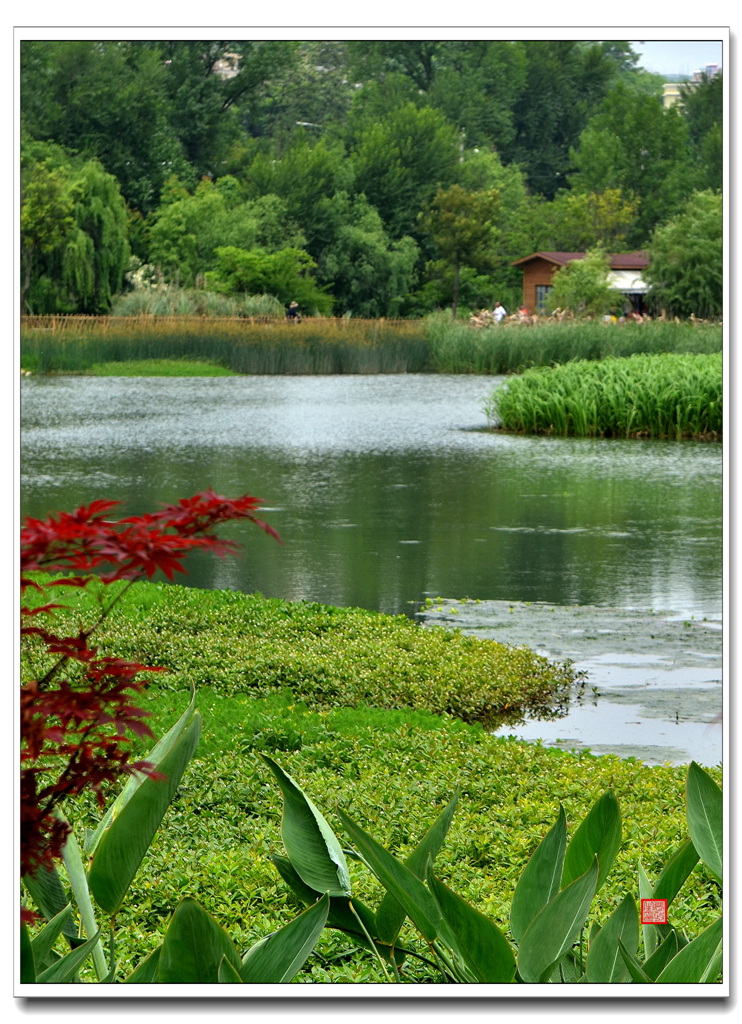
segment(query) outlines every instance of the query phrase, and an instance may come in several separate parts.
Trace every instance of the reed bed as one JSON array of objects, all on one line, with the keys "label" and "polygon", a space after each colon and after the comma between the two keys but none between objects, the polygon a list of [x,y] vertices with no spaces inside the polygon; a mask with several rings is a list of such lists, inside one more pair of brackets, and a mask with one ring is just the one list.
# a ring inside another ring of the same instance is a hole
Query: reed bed
[{"label": "reed bed", "polygon": [[67,316],[23,317],[21,332],[21,360],[23,369],[37,373],[87,373],[93,364],[147,360],[186,360],[212,363],[240,374],[355,374],[428,372],[490,375],[516,373],[532,367],[645,353],[711,353],[722,351],[721,325],[659,322],[621,324],[570,321],[523,326],[514,324],[479,330],[441,315],[419,320],[368,320],[308,318],[297,324],[288,323],[284,317],[261,315],[227,317],[148,315],[95,317]]},{"label": "reed bed", "polygon": [[643,354],[622,358],[608,358],[600,362],[578,361],[550,368],[533,369],[511,379],[494,393],[485,408],[492,427],[511,432],[564,436],[721,439],[723,410],[721,354]]},{"label": "reed bed", "polygon": [[192,360],[214,364],[241,374],[370,374],[422,372],[428,368],[429,349],[421,322],[356,321],[312,318],[293,325],[281,317],[221,318],[144,317],[100,318],[64,317],[27,319],[22,328],[22,366],[35,373],[85,373],[92,365],[148,360]]},{"label": "reed bed", "polygon": [[610,357],[625,357],[636,354],[721,352],[723,335],[720,324],[656,321],[620,324],[597,321],[569,321],[522,325],[512,322],[484,329],[478,329],[442,318],[430,318],[426,323],[431,352],[431,368],[437,372],[499,375],[522,372],[531,367],[556,365],[575,360],[600,360]]}]

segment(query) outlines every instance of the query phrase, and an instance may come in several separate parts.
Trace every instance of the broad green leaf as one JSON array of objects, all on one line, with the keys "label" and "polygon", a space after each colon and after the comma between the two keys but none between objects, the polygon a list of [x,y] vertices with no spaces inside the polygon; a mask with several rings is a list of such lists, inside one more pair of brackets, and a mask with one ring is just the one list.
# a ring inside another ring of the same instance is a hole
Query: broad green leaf
[{"label": "broad green leaf", "polygon": [[223,957],[219,965],[218,972],[218,983],[242,984],[242,980],[237,970],[226,957]]},{"label": "broad green leaf", "polygon": [[248,952],[239,968],[239,975],[244,984],[279,984],[291,982],[314,948],[327,920],[330,898],[326,893],[317,903],[281,929],[260,942]]},{"label": "broad green leaf", "polygon": [[[79,912],[84,933],[88,938],[99,931],[91,899],[86,870],[74,831],[70,830],[62,849],[63,861]],[[109,970],[101,941],[94,945],[92,956],[97,980],[102,983],[108,975]],[[53,815],[65,822],[64,816],[56,809]]]},{"label": "broad green leaf", "polygon": [[654,951],[651,956],[645,958],[644,971],[653,982],[671,960],[676,956],[680,948],[676,931],[673,928],[667,936]]},{"label": "broad green leaf", "polygon": [[643,984],[652,984],[652,979],[646,973],[638,960],[627,951],[619,939],[618,944],[619,950],[631,977],[632,982]]},{"label": "broad green leaf", "polygon": [[431,891],[441,909],[445,921],[455,942],[454,952],[458,954],[478,981],[484,983],[510,983],[515,979],[515,956],[505,937],[495,924],[447,887],[430,872],[428,877]]},{"label": "broad green leaf", "polygon": [[63,984],[72,981],[83,963],[92,952],[95,945],[100,935],[96,934],[56,962],[37,976],[37,983],[44,983]]},{"label": "broad green leaf", "polygon": [[[423,879],[428,861],[434,860],[444,841],[450,826],[458,800],[457,792],[406,860],[405,864],[418,878]],[[376,927],[379,938],[388,943],[394,943],[398,935],[406,916],[404,908],[388,890],[382,899],[376,914]]]},{"label": "broad green leaf", "polygon": [[168,807],[199,741],[201,725],[200,715],[195,713],[190,723],[171,750],[157,767],[165,776],[164,780],[145,779],[136,790],[99,840],[88,876],[89,887],[98,905],[108,914],[116,913],[146,853]]},{"label": "broad green leaf", "polygon": [[331,895],[350,895],[351,885],[348,867],[342,848],[334,833],[323,816],[294,780],[274,761],[262,753],[263,758],[275,776],[282,791],[284,804],[281,831],[286,851],[297,873],[308,886],[322,893],[327,892]]},{"label": "broad green leaf", "polygon": [[692,842],[689,840],[676,851],[662,870],[651,894],[652,898],[667,899],[668,903],[672,901],[699,860],[698,854]]},{"label": "broad green leaf", "polygon": [[[372,910],[355,898],[351,901],[356,914],[351,909],[349,897],[331,896],[327,923],[327,927],[335,928],[349,934],[359,945],[369,949],[376,949],[383,958],[391,959],[391,948],[389,944],[380,940],[371,945],[358,921],[359,916],[366,931],[372,938],[376,938],[375,916]],[[311,906],[320,898],[322,894],[306,885],[298,875],[288,859],[277,855],[271,855],[271,859],[283,879],[302,903],[306,906]],[[402,962],[404,955],[394,957],[398,962]]]},{"label": "broad green leaf", "polygon": [[[143,774],[130,775],[120,794],[108,807],[95,830],[87,830],[83,847],[90,856],[94,853],[101,838],[106,830],[146,779]],[[189,705],[177,721],[170,729],[151,749],[142,759],[156,766],[160,764],[173,748],[192,720],[195,708],[195,688],[192,688],[192,695]]]},{"label": "broad green leaf", "polygon": [[562,875],[566,840],[566,818],[564,810],[560,805],[558,818],[534,852],[520,877],[515,889],[510,910],[510,923],[512,933],[516,941],[520,942],[528,927],[538,913],[558,892]]},{"label": "broad green leaf", "polygon": [[417,928],[428,941],[432,941],[437,937],[442,915],[437,903],[429,891],[416,875],[353,822],[343,811],[337,810],[346,830],[370,867],[388,891],[393,894]]},{"label": "broad green leaf", "polygon": [[159,982],[158,973],[159,960],[162,950],[162,944],[151,952],[124,981],[124,983],[131,984],[148,984]]},{"label": "broad green leaf", "polygon": [[723,800],[721,790],[711,777],[695,762],[691,762],[688,772],[686,786],[686,809],[688,828],[692,842],[701,859],[721,883],[723,872]]},{"label": "broad green leaf", "polygon": [[[656,926],[649,924],[642,924],[642,934],[645,959],[647,959],[653,954],[657,947],[659,939],[659,933]],[[639,893],[640,900],[645,899],[652,898],[654,894],[654,887],[650,881],[640,860],[638,867]]]},{"label": "broad green leaf", "polygon": [[721,916],[693,940],[681,949],[656,978],[657,984],[696,984],[705,981],[716,981],[717,977],[709,977],[711,965],[717,963],[722,940],[723,922]]},{"label": "broad green leaf", "polygon": [[20,947],[20,984],[34,984],[36,981],[36,971],[34,955],[32,943],[30,939],[27,926],[25,924],[21,926]]},{"label": "broad green leaf", "polygon": [[602,886],[612,866],[621,843],[621,826],[619,805],[612,791],[608,791],[595,803],[583,820],[566,849],[561,886],[564,887],[586,872],[597,855],[599,863],[599,874],[596,891]]},{"label": "broad green leaf", "polygon": [[559,892],[536,916],[526,931],[521,942],[517,961],[519,973],[525,982],[539,982],[550,973],[554,966],[569,949],[576,940],[584,923],[597,886],[599,871],[598,861],[596,856],[591,866],[585,873]]},{"label": "broad green leaf", "polygon": [[[72,912],[69,903],[62,911],[49,921],[31,941],[35,962],[39,969],[43,969],[47,962],[53,946],[60,934],[64,933],[65,927],[72,921]],[[81,942],[75,944],[81,945]]]},{"label": "broad green leaf", "polygon": [[[69,905],[69,901],[56,868],[47,871],[43,868],[39,868],[35,875],[27,875],[23,876],[23,882],[27,890],[41,914],[49,921],[62,911]],[[81,944],[84,940],[80,938],[74,924],[70,917],[63,929],[63,933],[72,946]]]},{"label": "broad green leaf", "polygon": [[636,906],[632,897],[628,894],[590,943],[586,967],[586,978],[591,983],[621,983],[629,979],[629,972],[621,955],[618,944],[619,940],[630,954],[635,955],[639,941],[639,920]]},{"label": "broad green leaf", "polygon": [[177,907],[164,937],[158,964],[158,982],[169,984],[208,984],[217,982],[219,965],[224,957],[238,970],[240,966],[240,957],[237,949],[228,934],[202,906],[193,897],[185,897]]}]

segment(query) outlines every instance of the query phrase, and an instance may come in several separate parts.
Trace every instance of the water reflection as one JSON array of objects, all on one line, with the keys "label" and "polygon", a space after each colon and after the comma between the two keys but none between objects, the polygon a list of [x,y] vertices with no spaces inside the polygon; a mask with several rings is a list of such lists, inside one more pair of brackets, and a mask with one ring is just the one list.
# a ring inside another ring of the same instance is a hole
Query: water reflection
[{"label": "water reflection", "polygon": [[409,613],[425,595],[597,605],[663,607],[701,615],[721,612],[721,446],[689,443],[570,440],[500,436],[485,432],[484,401],[498,381],[492,378],[402,375],[371,377],[100,378],[25,378],[22,383],[21,490],[22,513],[39,516],[102,496],[121,498],[123,513],[139,512],[210,486],[223,494],[255,493],[266,499],[267,517],[283,536],[283,547],[248,526],[234,526],[230,534],[245,544],[244,554],[222,561],[201,554],[191,561],[188,583]]}]

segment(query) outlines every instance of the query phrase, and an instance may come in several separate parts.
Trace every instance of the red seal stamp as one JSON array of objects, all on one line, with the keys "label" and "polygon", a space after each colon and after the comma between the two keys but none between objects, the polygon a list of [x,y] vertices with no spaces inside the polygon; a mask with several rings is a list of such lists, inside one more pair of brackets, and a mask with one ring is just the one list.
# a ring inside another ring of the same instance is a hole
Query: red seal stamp
[{"label": "red seal stamp", "polygon": [[667,909],[668,903],[667,899],[661,899],[652,898],[641,900],[641,924],[666,924],[668,920],[667,913]]}]

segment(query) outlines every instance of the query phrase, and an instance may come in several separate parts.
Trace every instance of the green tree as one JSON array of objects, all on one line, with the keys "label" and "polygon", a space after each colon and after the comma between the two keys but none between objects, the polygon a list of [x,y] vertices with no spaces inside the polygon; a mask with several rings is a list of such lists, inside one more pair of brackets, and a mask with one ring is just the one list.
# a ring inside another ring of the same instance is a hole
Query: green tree
[{"label": "green tree", "polygon": [[721,194],[709,190],[693,194],[679,214],[655,230],[649,245],[650,262],[645,274],[650,286],[650,300],[658,310],[665,309],[669,314],[687,317],[693,315],[703,318],[721,317],[723,310],[723,203]]},{"label": "green tree", "polygon": [[333,290],[336,313],[370,318],[399,316],[405,296],[414,285],[419,248],[409,235],[393,243],[389,238],[379,215],[363,196],[351,197],[342,192],[321,202],[321,215],[326,222],[333,221],[335,225],[333,237],[317,257],[317,281]]},{"label": "green tree", "polygon": [[388,117],[369,126],[351,157],[355,178],[356,191],[363,192],[380,214],[386,229],[394,240],[414,233],[419,212],[433,197],[438,187],[451,185],[455,179],[459,161],[459,133],[439,112],[429,108],[418,108],[414,103],[406,103],[390,113]]},{"label": "green tree", "polygon": [[536,243],[531,250],[584,251],[599,245],[605,246],[609,251],[620,252],[626,248],[628,239],[634,232],[639,202],[634,198],[627,199],[619,189],[608,188],[600,193],[592,193],[563,190],[550,202],[535,202],[532,213],[536,228]]},{"label": "green tree", "polygon": [[27,142],[22,158],[21,235],[22,272],[22,307],[40,313],[58,312],[105,313],[110,309],[111,299],[121,289],[130,254],[127,235],[127,209],[115,178],[105,172],[97,161],[77,159],[54,145]]},{"label": "green tree", "polygon": [[633,92],[623,84],[613,89],[580,136],[579,145],[572,155],[576,171],[568,177],[575,192],[601,193],[608,189],[618,189],[625,197],[636,197],[639,203],[635,228],[629,239],[629,245],[642,245],[649,237],[654,227],[673,214],[692,191],[693,174],[688,127],[677,108],[664,109],[660,97]]},{"label": "green tree", "polygon": [[552,281],[552,288],[547,297],[547,309],[551,311],[558,309],[568,309],[575,315],[600,316],[605,314],[615,305],[616,293],[611,288],[609,282],[610,263],[606,252],[601,248],[596,247],[586,253],[585,258],[572,260],[555,272]]},{"label": "green tree", "polygon": [[168,174],[175,173],[186,179],[193,175],[179,141],[168,119],[172,108],[166,92],[167,69],[157,52],[140,43],[120,41],[50,41],[24,41],[21,45],[21,113],[27,133],[41,140],[51,141],[87,157],[98,159],[106,171],[115,177],[128,204],[148,213],[157,205],[161,188]]},{"label": "green tree", "polygon": [[699,83],[688,83],[681,87],[681,113],[687,124],[693,150],[696,169],[696,184],[698,190],[712,189],[721,190],[723,183],[723,80],[721,72],[711,77],[704,73]]},{"label": "green tree", "polygon": [[301,247],[304,237],[287,215],[285,201],[274,195],[265,195],[256,200],[246,201],[241,186],[231,175],[214,181],[203,179],[192,194],[171,182],[166,200],[156,213],[149,233],[150,243],[148,261],[159,267],[169,282],[185,287],[194,287],[207,271],[214,269],[217,264],[216,249],[221,246],[264,249],[270,251],[293,245]]},{"label": "green tree", "polygon": [[218,262],[215,270],[206,273],[206,286],[224,294],[234,294],[238,293],[275,295],[286,307],[292,301],[296,301],[302,311],[329,315],[332,309],[332,297],[320,288],[311,276],[311,271],[317,266],[308,253],[302,250],[289,247],[274,253],[246,250],[231,246],[217,248],[216,254]]},{"label": "green tree", "polygon": [[455,184],[446,189],[439,189],[427,210],[421,217],[421,228],[432,237],[445,262],[452,270],[452,293],[451,297],[452,317],[456,317],[459,301],[461,267],[466,266],[479,271],[493,269],[496,259],[495,249],[497,230],[496,222],[500,208],[500,197],[498,191],[468,192]]},{"label": "green tree", "polygon": [[498,148],[506,163],[516,163],[522,168],[532,191],[550,199],[565,185],[571,167],[570,148],[576,145],[581,132],[618,75],[620,66],[612,56],[604,51],[601,44],[562,40],[530,40],[523,43],[525,54],[525,80],[512,108],[514,138]]}]

